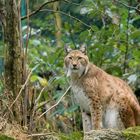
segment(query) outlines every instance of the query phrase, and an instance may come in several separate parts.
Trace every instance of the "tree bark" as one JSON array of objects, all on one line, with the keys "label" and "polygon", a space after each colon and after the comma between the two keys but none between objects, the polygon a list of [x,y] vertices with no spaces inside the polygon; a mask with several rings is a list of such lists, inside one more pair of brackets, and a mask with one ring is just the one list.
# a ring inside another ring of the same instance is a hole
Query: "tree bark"
[{"label": "tree bark", "polygon": [[0,21],[4,27],[5,20],[4,22],[5,18],[4,20],[5,13],[4,0],[0,0]]},{"label": "tree bark", "polygon": [[[4,34],[5,52],[5,57],[4,61],[5,67],[4,75],[5,79],[5,92],[7,93],[9,100],[9,106],[10,106],[17,96],[22,85],[23,69],[23,50],[21,42],[21,34],[20,13],[16,3],[16,0],[6,0],[5,3],[5,18],[4,23],[5,21],[3,28],[4,26]],[[20,115],[21,117],[21,98],[19,98],[12,107],[13,116],[14,116],[16,120],[21,120]]]}]

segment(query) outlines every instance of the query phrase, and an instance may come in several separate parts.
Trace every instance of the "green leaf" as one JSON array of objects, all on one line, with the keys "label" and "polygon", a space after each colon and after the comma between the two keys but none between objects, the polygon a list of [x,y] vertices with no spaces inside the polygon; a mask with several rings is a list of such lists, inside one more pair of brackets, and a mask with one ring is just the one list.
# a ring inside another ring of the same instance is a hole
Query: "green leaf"
[{"label": "green leaf", "polygon": [[135,30],[137,31],[132,32],[130,36],[132,39],[139,39],[140,41],[140,30]]},{"label": "green leaf", "polygon": [[135,42],[139,42],[140,40],[140,31],[138,30],[135,31],[130,35],[131,39],[135,40],[133,41]]},{"label": "green leaf", "polygon": [[140,59],[140,51],[136,50],[134,50],[133,53],[134,58],[136,59]]},{"label": "green leaf", "polygon": [[123,52],[127,51],[126,50],[126,46],[124,46],[123,44],[118,48]]},{"label": "green leaf", "polygon": [[38,76],[36,75],[32,75],[30,79],[31,82],[34,82],[38,81]]}]

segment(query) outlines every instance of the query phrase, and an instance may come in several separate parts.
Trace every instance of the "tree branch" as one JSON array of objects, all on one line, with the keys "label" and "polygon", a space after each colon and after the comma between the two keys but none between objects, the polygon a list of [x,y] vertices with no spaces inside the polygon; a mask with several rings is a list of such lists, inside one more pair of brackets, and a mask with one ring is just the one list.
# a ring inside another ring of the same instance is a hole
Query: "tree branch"
[{"label": "tree branch", "polygon": [[56,133],[52,132],[50,133],[40,133],[32,134],[28,135],[28,137],[32,137],[41,136],[54,135]]},{"label": "tree branch", "polygon": [[53,0],[45,2],[38,8],[38,9],[30,13],[28,13],[30,14],[22,17],[21,16],[21,20],[23,20],[27,18],[28,17],[30,17],[37,13],[45,6],[51,3],[53,3],[57,1],[63,1],[61,0]]},{"label": "tree branch", "polygon": [[[42,11],[46,11],[51,12],[58,13],[68,16],[73,19],[74,19],[79,22],[86,26],[87,27],[91,29],[91,31],[95,32],[94,31],[92,27],[81,20],[73,16],[62,11],[57,11],[48,9],[44,9],[42,10],[43,7],[48,4],[54,2],[59,1],[61,0],[54,0],[52,1],[46,2],[40,6],[37,10],[32,12],[28,15],[22,17],[21,20],[23,20],[27,18],[27,17],[31,17],[32,16],[38,12]],[[66,0],[66,2],[67,2],[67,1]]]},{"label": "tree branch", "polygon": [[93,28],[91,27],[93,26],[91,26],[79,19],[73,16],[62,11],[58,11],[47,9],[42,9],[44,10],[39,10],[42,11],[55,12],[59,12],[61,14],[68,16],[73,19],[74,19],[79,22],[86,26],[87,27],[91,29],[91,31],[95,32],[94,31]]}]

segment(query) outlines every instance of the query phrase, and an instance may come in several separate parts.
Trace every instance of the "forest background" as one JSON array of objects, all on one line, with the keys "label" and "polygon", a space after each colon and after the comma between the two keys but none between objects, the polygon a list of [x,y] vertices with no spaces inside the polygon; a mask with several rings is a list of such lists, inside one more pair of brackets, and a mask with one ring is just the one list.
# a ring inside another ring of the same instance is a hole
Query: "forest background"
[{"label": "forest background", "polygon": [[29,134],[36,133],[56,132],[58,133],[62,132],[66,134],[72,133],[72,137],[77,138],[81,137],[82,127],[80,113],[78,105],[74,101],[73,96],[70,91],[62,98],[62,97],[68,88],[68,78],[66,78],[63,67],[63,60],[65,56],[64,48],[65,44],[69,44],[72,48],[76,49],[83,43],[87,45],[87,50],[90,61],[103,69],[113,75],[120,77],[128,82],[136,93],[136,96],[140,96],[140,13],[140,0],[59,0],[23,0],[19,1],[9,0],[0,0],[0,73],[1,77],[0,82],[0,112],[1,116],[8,119],[11,123],[15,122],[24,128]]}]

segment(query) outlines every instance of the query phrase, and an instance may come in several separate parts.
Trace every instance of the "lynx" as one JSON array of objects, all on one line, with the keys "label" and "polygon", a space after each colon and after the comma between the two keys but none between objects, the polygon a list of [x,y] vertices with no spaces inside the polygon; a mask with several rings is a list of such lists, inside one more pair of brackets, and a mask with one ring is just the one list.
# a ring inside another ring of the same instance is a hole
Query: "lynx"
[{"label": "lynx", "polygon": [[82,114],[83,128],[84,132],[87,132],[93,129],[112,128],[118,129],[120,130],[132,126],[140,125],[140,107],[138,102],[130,87],[122,80],[121,79],[111,75],[107,73],[98,67],[93,64],[89,62],[89,58],[86,54],[86,49],[83,45],[79,50],[72,50],[69,46],[65,46],[65,50],[67,54],[65,58],[64,59],[64,66],[66,73],[67,76],[70,77],[70,82],[72,90],[74,94],[74,96],[81,109]]}]

